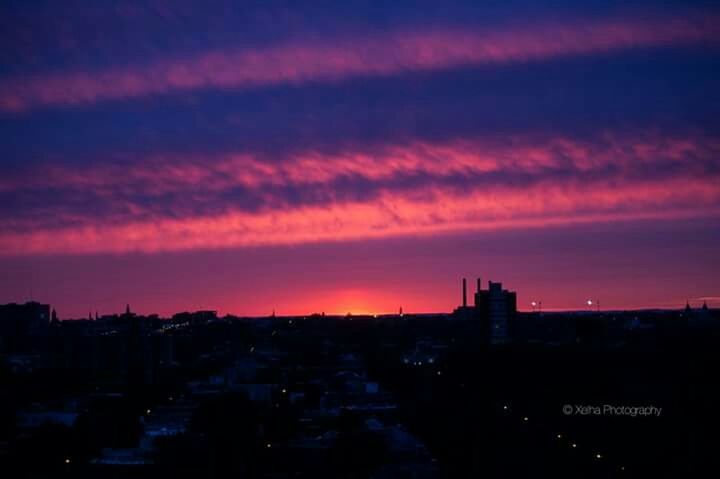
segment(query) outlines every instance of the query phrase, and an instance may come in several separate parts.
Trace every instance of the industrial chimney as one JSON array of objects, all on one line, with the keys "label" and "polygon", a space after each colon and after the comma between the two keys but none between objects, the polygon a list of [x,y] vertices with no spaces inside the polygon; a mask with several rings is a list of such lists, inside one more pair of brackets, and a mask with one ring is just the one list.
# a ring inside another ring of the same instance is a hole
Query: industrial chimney
[{"label": "industrial chimney", "polygon": [[463,297],[463,307],[467,307],[467,303],[466,278],[463,278],[463,291],[462,289]]}]

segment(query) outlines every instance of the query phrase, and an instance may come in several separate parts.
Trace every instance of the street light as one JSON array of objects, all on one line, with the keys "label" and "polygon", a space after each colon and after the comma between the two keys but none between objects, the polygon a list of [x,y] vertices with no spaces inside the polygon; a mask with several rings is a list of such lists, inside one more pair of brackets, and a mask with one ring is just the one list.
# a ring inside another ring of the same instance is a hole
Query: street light
[{"label": "street light", "polygon": [[593,301],[592,299],[588,299],[587,301],[587,305],[590,310],[592,311],[592,308],[594,304],[596,307],[596,309],[599,313],[600,307],[600,301],[597,299]]}]

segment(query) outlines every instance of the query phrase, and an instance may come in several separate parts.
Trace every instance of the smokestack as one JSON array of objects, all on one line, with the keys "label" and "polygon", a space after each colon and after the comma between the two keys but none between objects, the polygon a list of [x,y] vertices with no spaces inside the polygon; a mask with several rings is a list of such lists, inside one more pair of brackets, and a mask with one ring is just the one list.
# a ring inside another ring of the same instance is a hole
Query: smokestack
[{"label": "smokestack", "polygon": [[480,293],[481,291],[481,279],[479,276],[477,279],[477,293]]},{"label": "smokestack", "polygon": [[463,278],[463,292],[462,290],[463,296],[463,307],[467,307],[467,298],[466,283],[466,278]]}]

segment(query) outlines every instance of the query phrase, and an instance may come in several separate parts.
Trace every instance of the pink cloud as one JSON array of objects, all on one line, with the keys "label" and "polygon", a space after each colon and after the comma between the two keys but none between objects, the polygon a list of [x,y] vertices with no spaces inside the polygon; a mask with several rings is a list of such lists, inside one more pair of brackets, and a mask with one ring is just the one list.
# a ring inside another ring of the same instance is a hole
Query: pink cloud
[{"label": "pink cloud", "polygon": [[628,175],[643,167],[649,168],[662,163],[680,165],[688,171],[706,162],[714,161],[720,149],[720,140],[700,134],[674,137],[650,132],[630,137],[608,133],[591,140],[578,140],[563,136],[547,137],[522,136],[457,140],[441,143],[415,142],[404,145],[387,144],[346,149],[331,154],[308,150],[273,159],[242,152],[207,155],[190,155],[169,152],[140,158],[124,158],[117,164],[110,163],[83,169],[59,166],[51,164],[40,168],[36,174],[0,177],[0,191],[13,191],[22,186],[33,188],[50,187],[105,189],[136,189],[163,193],[198,186],[215,192],[238,187],[255,188],[284,185],[300,185],[328,183],[341,177],[356,176],[372,181],[386,180],[404,174],[423,174],[438,178],[460,175],[511,172],[539,175],[554,169],[580,173],[598,171],[611,167]]},{"label": "pink cloud", "polygon": [[[8,221],[0,238],[0,251],[14,255],[52,253],[145,252],[352,240],[356,239],[549,226],[576,223],[719,216],[720,212],[720,188],[716,175],[705,174],[697,164],[715,161],[720,147],[716,139],[700,137],[662,138],[650,135],[626,138],[606,135],[603,141],[580,141],[562,137],[541,139],[477,140],[435,144],[392,145],[329,155],[310,151],[270,163],[246,154],[231,154],[213,158],[179,158],[167,155],[126,166],[97,166],[85,170],[49,169],[16,182],[9,178],[0,184],[0,190],[52,186],[54,190],[91,191],[110,202],[130,202],[121,217],[98,217],[81,209],[48,213],[62,224],[51,228],[35,221],[36,215],[19,216],[14,228]],[[289,185],[296,189],[333,189],[333,180],[348,175],[362,177],[377,190],[363,198],[330,199],[320,203],[295,203],[271,197],[273,185]],[[166,216],[145,205],[132,203],[133,194],[154,192],[160,202],[173,193],[187,196],[188,192],[223,203],[214,214],[201,211]],[[267,196],[267,207],[249,210],[229,203],[216,193],[237,188],[257,191]],[[404,176],[421,175],[432,179],[426,184],[397,189],[382,181]],[[443,177],[493,173],[498,180],[464,183],[460,189]],[[503,176],[520,173],[532,180],[519,184],[502,181]],[[673,175],[644,174],[670,164]]]},{"label": "pink cloud", "polygon": [[78,71],[12,78],[0,82],[0,111],[21,111],[44,105],[72,105],[206,88],[243,89],[274,85],[313,82],[331,82],[359,76],[383,76],[409,71],[427,71],[482,64],[531,61],[633,48],[658,47],[718,41],[719,19],[712,17],[636,20],[579,21],[575,23],[530,25],[502,30],[462,29],[440,29],[396,31],[350,38],[308,41],[269,46],[252,50],[225,50],[211,51],[187,58],[177,58],[150,64],[96,71]]},{"label": "pink cloud", "polygon": [[428,235],[451,232],[543,227],[580,223],[635,220],[640,219],[674,219],[720,215],[720,189],[710,181],[679,180],[645,185],[593,185],[573,184],[569,186],[545,185],[522,191],[499,189],[462,195],[439,190],[422,199],[387,193],[370,202],[358,202],[298,208],[268,213],[233,212],[217,216],[132,222],[119,225],[89,224],[85,226],[17,233],[7,232],[0,236],[0,250],[14,254],[86,253],[139,251],[150,252],[337,241],[412,235]]}]

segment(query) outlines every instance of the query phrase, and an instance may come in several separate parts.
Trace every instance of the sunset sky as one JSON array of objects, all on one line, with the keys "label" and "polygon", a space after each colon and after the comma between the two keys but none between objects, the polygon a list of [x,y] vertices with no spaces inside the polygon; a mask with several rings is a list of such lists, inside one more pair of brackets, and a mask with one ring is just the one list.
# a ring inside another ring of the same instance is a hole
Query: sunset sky
[{"label": "sunset sky", "polygon": [[498,280],[517,292],[520,310],[541,299],[545,309],[582,309],[587,298],[599,300],[603,308],[682,307],[686,301],[720,307],[720,8],[711,2],[607,1],[336,2],[181,0],[130,2],[105,0],[7,1],[0,4],[0,303],[34,299],[54,305],[62,319],[118,312],[129,302],[135,312],[167,315],[182,310],[209,309],[244,315],[327,313],[446,312],[460,302],[460,277]]}]

